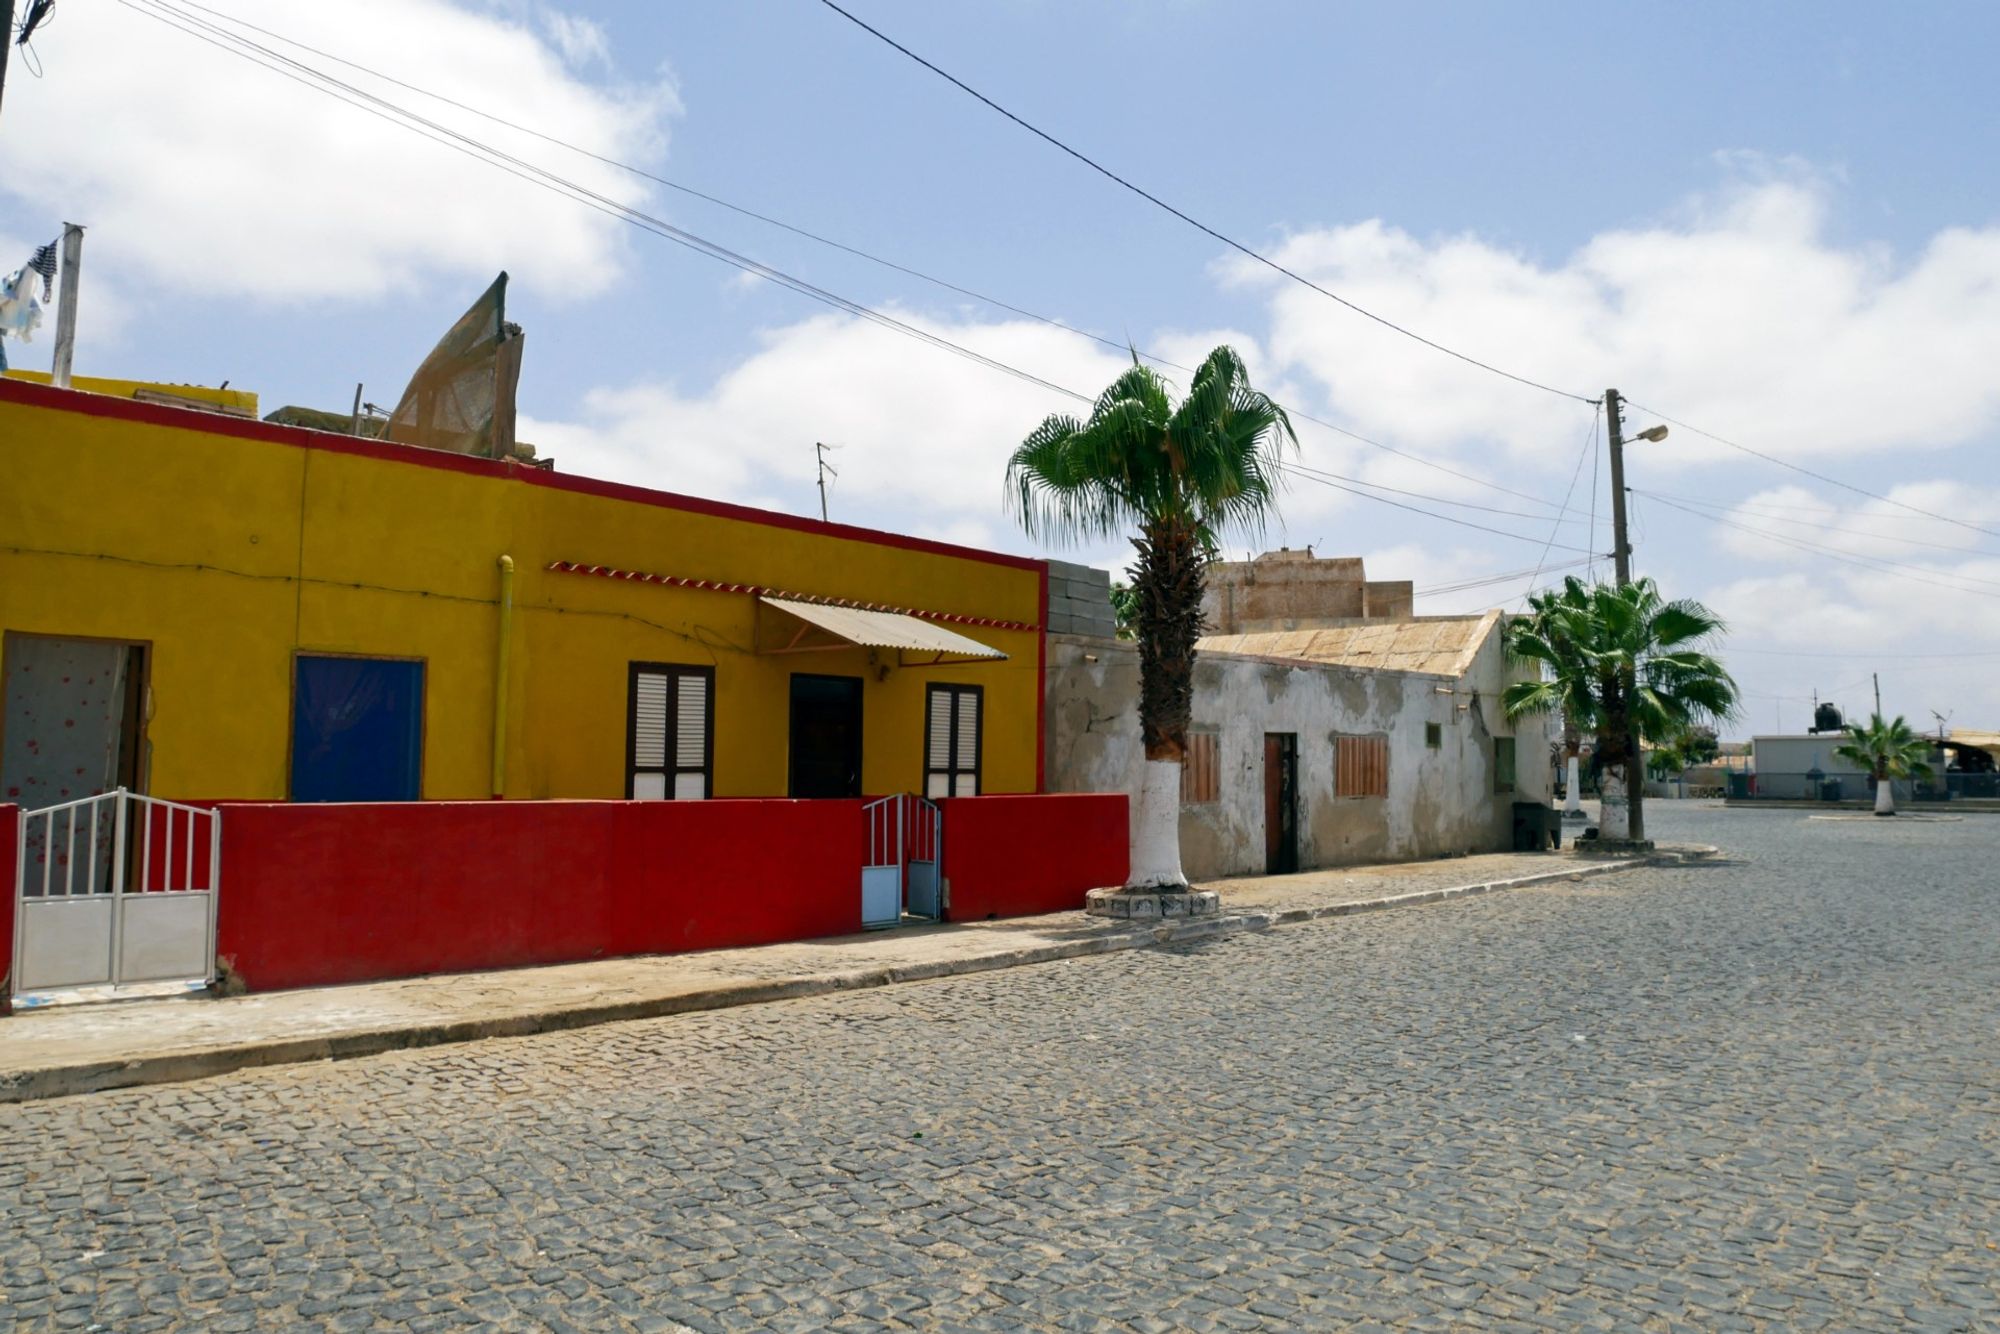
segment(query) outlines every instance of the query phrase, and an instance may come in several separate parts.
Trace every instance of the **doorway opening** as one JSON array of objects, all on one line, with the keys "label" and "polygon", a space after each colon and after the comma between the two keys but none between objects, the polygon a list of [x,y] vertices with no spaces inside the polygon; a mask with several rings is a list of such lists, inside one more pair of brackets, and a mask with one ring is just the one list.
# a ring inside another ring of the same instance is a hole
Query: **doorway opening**
[{"label": "doorway opening", "polygon": [[793,674],[790,687],[789,796],[802,799],[859,797],[862,792],[862,680],[857,677]]},{"label": "doorway opening", "polygon": [[4,689],[0,689],[0,799],[33,810],[120,789],[142,793],[146,787],[148,746],[146,742],[147,646],[139,642],[59,637],[9,632],[4,639]]},{"label": "doorway opening", "polygon": [[1265,793],[1266,874],[1289,874],[1299,870],[1297,815],[1297,735],[1288,733],[1265,734],[1264,789]]}]

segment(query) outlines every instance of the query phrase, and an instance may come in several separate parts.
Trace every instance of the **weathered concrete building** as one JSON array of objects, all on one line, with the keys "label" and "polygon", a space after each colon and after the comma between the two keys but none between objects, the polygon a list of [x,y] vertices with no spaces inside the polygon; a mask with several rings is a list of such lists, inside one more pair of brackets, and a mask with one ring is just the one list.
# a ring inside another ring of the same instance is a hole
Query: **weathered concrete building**
[{"label": "weathered concrete building", "polygon": [[1203,612],[1209,633],[1221,635],[1289,630],[1334,624],[1346,620],[1409,620],[1414,613],[1412,581],[1369,581],[1361,557],[1318,558],[1308,548],[1297,551],[1283,549],[1240,562],[1216,562],[1207,570]]},{"label": "weathered concrete building", "polygon": [[[1548,730],[1540,720],[1511,725],[1502,716],[1500,693],[1522,668],[1508,664],[1502,642],[1503,615],[1414,617],[1407,583],[1370,584],[1358,559],[1318,560],[1279,553],[1228,567],[1210,594],[1231,633],[1214,633],[1199,644],[1189,761],[1184,775],[1180,824],[1184,869],[1201,878],[1506,849],[1511,844],[1514,803],[1549,801]],[[1139,666],[1135,646],[1095,635],[1053,634],[1048,648],[1047,771],[1051,791],[1137,791],[1142,766],[1137,710]],[[1344,614],[1375,598],[1381,619]]]}]

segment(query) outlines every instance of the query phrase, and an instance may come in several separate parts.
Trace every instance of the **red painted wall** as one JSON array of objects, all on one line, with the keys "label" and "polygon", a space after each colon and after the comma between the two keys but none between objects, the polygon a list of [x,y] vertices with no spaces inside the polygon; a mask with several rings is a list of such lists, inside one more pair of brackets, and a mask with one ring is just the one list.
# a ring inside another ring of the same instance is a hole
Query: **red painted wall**
[{"label": "red painted wall", "polygon": [[1088,889],[1122,884],[1128,872],[1128,798],[1123,794],[1041,794],[954,798],[941,801],[944,825],[944,873],[950,887],[949,917],[957,922],[1081,909]]},{"label": "red painted wall", "polygon": [[398,804],[225,804],[218,953],[253,991],[788,941],[860,930],[861,821],[859,801],[722,800],[702,802],[433,802]]},{"label": "red painted wall", "polygon": [[11,1013],[13,949],[18,842],[19,838],[19,806],[0,803],[0,903],[4,903],[5,911],[0,914],[0,1014]]}]

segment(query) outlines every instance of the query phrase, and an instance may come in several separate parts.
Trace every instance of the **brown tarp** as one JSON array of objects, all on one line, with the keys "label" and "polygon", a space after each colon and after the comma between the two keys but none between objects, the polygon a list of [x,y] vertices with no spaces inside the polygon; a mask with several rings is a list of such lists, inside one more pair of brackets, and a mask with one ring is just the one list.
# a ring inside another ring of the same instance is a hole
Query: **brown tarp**
[{"label": "brown tarp", "polygon": [[523,343],[521,329],[505,321],[506,273],[502,272],[485,293],[459,318],[417,370],[390,417],[384,434],[398,443],[495,458],[515,456],[515,399]]}]

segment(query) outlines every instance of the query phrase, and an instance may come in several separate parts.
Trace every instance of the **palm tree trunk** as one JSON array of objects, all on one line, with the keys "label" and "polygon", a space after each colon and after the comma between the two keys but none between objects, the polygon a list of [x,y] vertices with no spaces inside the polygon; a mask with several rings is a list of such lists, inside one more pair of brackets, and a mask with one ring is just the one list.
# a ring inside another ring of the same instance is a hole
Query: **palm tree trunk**
[{"label": "palm tree trunk", "polygon": [[1601,759],[1599,837],[1604,840],[1628,840],[1637,836],[1634,825],[1638,794],[1635,790],[1636,758],[1632,753],[1630,729],[1622,680],[1614,676],[1602,680],[1601,687],[1606,704],[1605,723],[1599,734],[1597,742]]},{"label": "palm tree trunk", "polygon": [[1157,890],[1184,888],[1178,835],[1181,777],[1192,704],[1195,643],[1201,633],[1201,603],[1205,558],[1193,523],[1165,520],[1149,525],[1133,543],[1139,556],[1131,570],[1141,674],[1139,712],[1145,760],[1137,807],[1128,888]]},{"label": "palm tree trunk", "polygon": [[1878,816],[1895,816],[1895,811],[1892,781],[1887,774],[1885,768],[1878,766],[1875,776],[1876,782],[1874,813]]},{"label": "palm tree trunk", "polygon": [[1566,764],[1565,773],[1565,819],[1585,819],[1582,805],[1580,785],[1580,738],[1574,725],[1565,725]]}]

